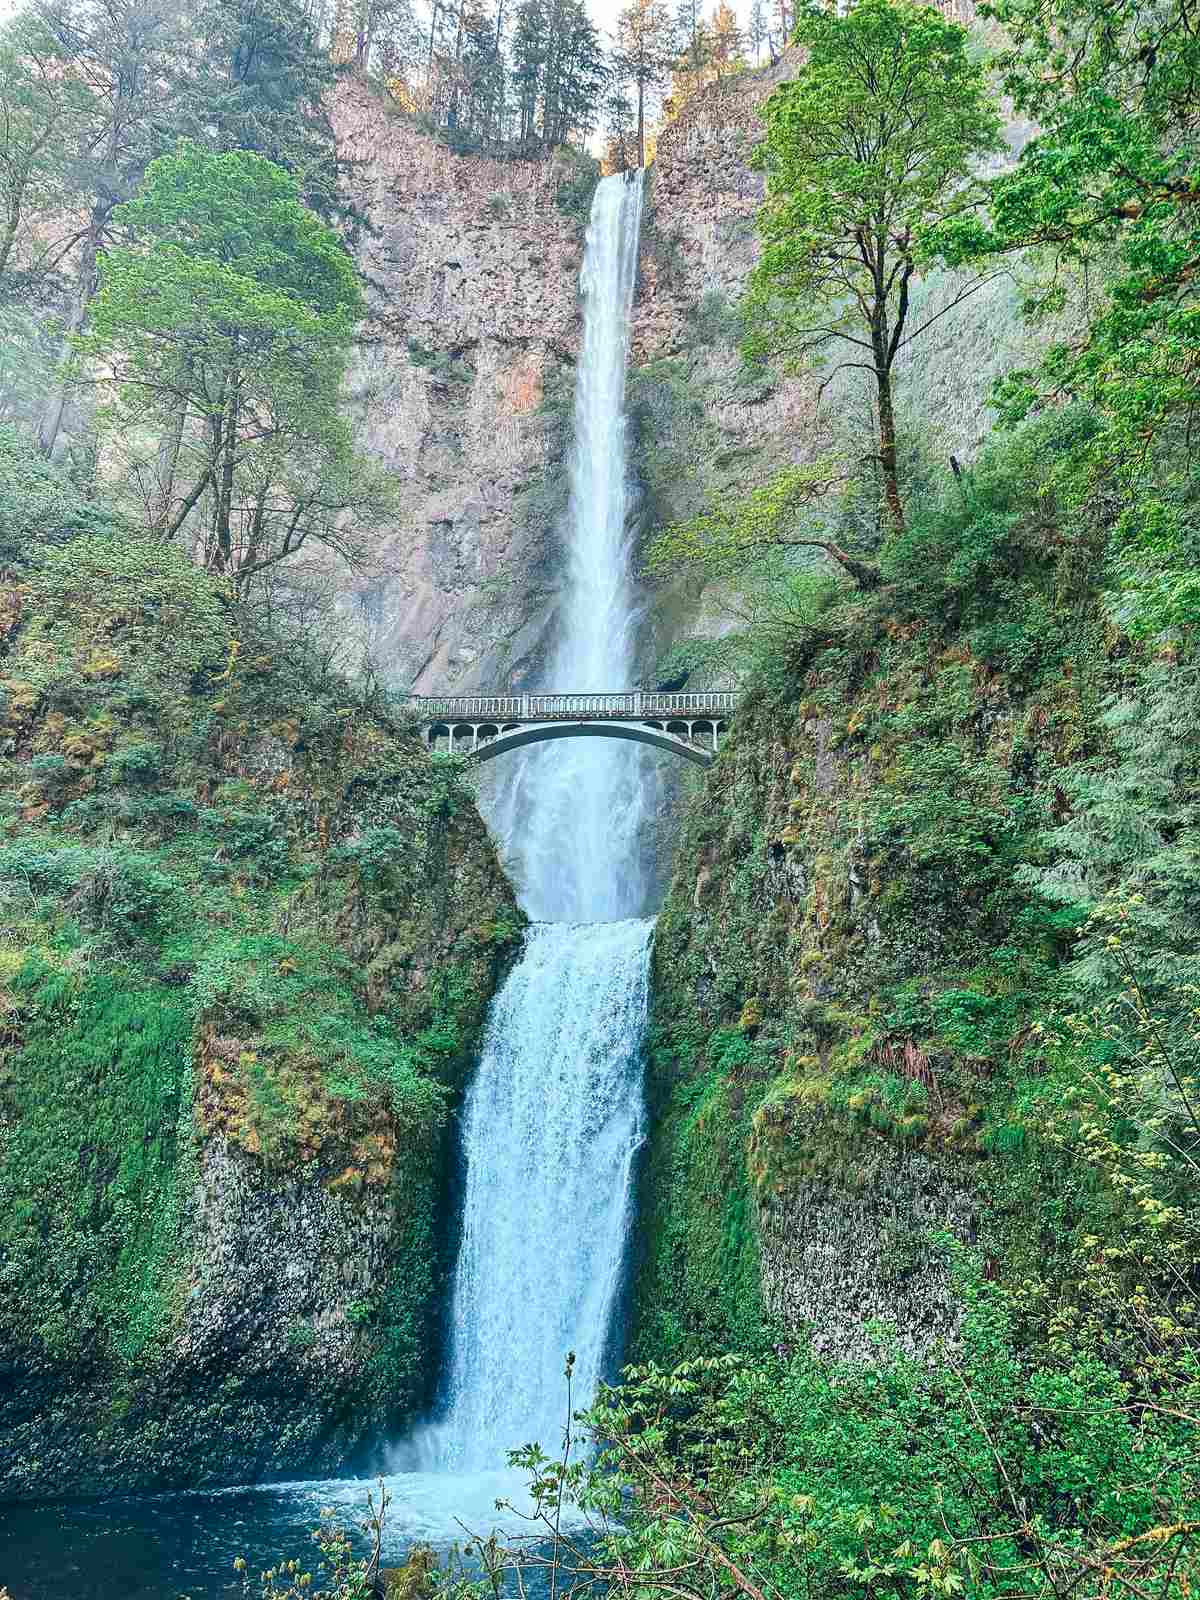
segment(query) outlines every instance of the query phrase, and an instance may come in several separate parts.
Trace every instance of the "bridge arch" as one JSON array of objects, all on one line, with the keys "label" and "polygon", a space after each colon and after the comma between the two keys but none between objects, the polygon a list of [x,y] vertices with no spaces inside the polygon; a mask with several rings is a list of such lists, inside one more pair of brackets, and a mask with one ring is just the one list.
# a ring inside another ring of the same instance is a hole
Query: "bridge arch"
[{"label": "bridge arch", "polygon": [[[701,766],[711,765],[713,753],[694,744],[661,726],[634,722],[591,720],[571,722],[564,721],[526,724],[506,727],[495,736],[481,741],[472,753],[478,761],[487,761],[506,752],[533,744],[562,738],[595,737],[623,739],[646,744],[665,750]],[[431,733],[444,735],[445,723],[432,728]]]}]

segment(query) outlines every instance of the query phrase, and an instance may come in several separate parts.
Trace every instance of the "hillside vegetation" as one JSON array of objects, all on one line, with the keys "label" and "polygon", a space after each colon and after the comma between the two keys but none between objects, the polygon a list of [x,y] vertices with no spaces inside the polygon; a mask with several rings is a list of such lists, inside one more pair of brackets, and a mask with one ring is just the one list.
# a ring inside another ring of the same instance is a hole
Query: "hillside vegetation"
[{"label": "hillside vegetation", "polygon": [[0,1325],[4,1355],[5,1494],[98,1491],[117,1461],[124,1486],[221,1480],[341,1460],[358,1441],[396,1423],[424,1400],[436,1363],[437,1308],[445,1262],[448,1111],[461,1088],[491,989],[518,937],[521,919],[455,763],[435,760],[297,638],[265,632],[235,606],[232,588],[85,501],[10,434],[0,438],[6,577],[0,590],[3,822],[1,846]]}]

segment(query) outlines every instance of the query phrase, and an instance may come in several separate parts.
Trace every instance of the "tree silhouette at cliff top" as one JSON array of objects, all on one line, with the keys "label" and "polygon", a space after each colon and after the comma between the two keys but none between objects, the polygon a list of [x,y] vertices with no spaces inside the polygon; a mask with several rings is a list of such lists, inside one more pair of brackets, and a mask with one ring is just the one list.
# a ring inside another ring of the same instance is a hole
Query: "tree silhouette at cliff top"
[{"label": "tree silhouette at cliff top", "polygon": [[799,366],[834,358],[825,381],[844,368],[864,370],[874,381],[877,410],[878,459],[888,519],[897,530],[904,527],[893,398],[893,367],[901,352],[988,279],[981,275],[964,283],[946,306],[918,320],[912,316],[912,287],[939,259],[926,242],[932,228],[978,207],[984,194],[974,170],[1002,146],[1000,116],[981,65],[969,57],[966,32],[929,6],[862,0],[843,18],[812,5],[800,11],[793,40],[808,52],[801,74],[774,90],[764,109],[767,132],[753,159],[767,177],[767,197],[757,216],[763,248],[746,304],[752,327],[745,349],[751,360],[782,357]]}]

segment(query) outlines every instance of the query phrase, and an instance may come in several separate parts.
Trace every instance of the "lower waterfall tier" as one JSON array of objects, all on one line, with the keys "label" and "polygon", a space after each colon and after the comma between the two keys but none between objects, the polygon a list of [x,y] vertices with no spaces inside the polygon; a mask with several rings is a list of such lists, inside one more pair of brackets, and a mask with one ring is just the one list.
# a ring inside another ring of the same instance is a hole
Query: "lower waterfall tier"
[{"label": "lower waterfall tier", "polygon": [[575,1351],[573,1402],[584,1403],[602,1375],[623,1273],[631,1211],[635,1153],[643,1137],[641,1051],[647,1008],[651,920],[592,924],[539,924],[530,929],[524,954],[493,1003],[482,1059],[464,1111],[463,1155],[466,1177],[462,1238],[451,1312],[451,1360],[444,1416],[419,1443],[426,1464],[461,1470],[503,1466],[507,1451],[535,1438],[553,1447],[567,1415],[565,1357]]}]

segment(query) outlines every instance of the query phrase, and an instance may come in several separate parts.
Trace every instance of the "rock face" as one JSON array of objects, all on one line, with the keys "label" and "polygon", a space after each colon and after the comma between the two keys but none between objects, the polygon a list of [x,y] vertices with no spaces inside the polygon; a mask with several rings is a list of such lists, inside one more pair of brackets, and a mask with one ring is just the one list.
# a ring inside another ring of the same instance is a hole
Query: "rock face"
[{"label": "rock face", "polygon": [[[633,1359],[667,1361],[758,1340],[769,1323],[835,1359],[868,1360],[876,1348],[872,1325],[883,1323],[898,1346],[916,1355],[956,1333],[958,1311],[938,1233],[974,1242],[979,1230],[972,1123],[960,1099],[936,1083],[932,1110],[922,1054],[897,1055],[872,1015],[876,990],[892,980],[892,967],[934,966],[928,951],[913,948],[908,927],[889,920],[878,882],[869,882],[855,853],[855,823],[873,806],[877,769],[856,747],[846,750],[833,720],[803,707],[757,708],[739,715],[722,755],[686,814],[675,874],[656,932],[649,1083],[652,1129],[643,1176],[641,1246],[635,1296]],[[898,1063],[896,1105],[877,1103],[877,1086]]]},{"label": "rock face", "polygon": [[[692,514],[707,502],[743,493],[782,466],[808,463],[831,449],[861,456],[863,431],[872,429],[873,399],[864,374],[848,371],[832,376],[822,397],[818,383],[837,363],[835,349],[821,375],[744,370],[738,350],[742,330],[735,311],[758,253],[753,219],[763,194],[763,178],[751,168],[751,151],[762,132],[761,107],[777,85],[795,75],[802,58],[793,47],[773,65],[724,79],[692,98],[661,134],[647,179],[649,195],[633,331],[632,407],[636,431],[635,463],[644,489],[645,536]],[[995,275],[945,317],[937,317],[972,281],[959,274],[934,274],[914,291],[911,328],[931,318],[930,328],[897,363],[895,399],[902,428],[911,412],[919,414],[921,443],[935,458],[971,460],[989,428],[987,398],[995,378],[1025,361],[1036,338],[1019,318],[1019,290],[1008,272]],[[653,644],[660,656],[681,634],[722,632],[720,596],[685,590],[659,579],[649,607]],[[957,21],[971,21],[971,0],[950,0],[941,8]],[[1030,136],[1029,124],[1012,122],[1007,135],[1014,150]]]},{"label": "rock face", "polygon": [[782,1196],[766,1195],[757,1216],[764,1309],[780,1327],[809,1336],[814,1352],[840,1359],[869,1360],[878,1351],[871,1332],[873,1323],[887,1328],[898,1348],[917,1356],[941,1341],[953,1341],[960,1312],[943,1257],[931,1243],[931,1235],[946,1230],[965,1240],[975,1235],[977,1201],[948,1176],[944,1165],[918,1153],[866,1149],[861,1183],[850,1193],[817,1181],[803,1179]]},{"label": "rock face", "polygon": [[360,419],[360,439],[410,487],[407,517],[382,550],[382,573],[356,597],[379,659],[400,682],[420,692],[520,684],[545,650],[559,564],[557,519],[565,505],[562,471],[579,326],[577,283],[593,173],[566,158],[513,163],[453,154],[392,111],[367,87],[350,79],[339,89],[333,119],[352,200],[364,219],[357,233],[357,259],[367,283],[369,314],[351,381]]},{"label": "rock face", "polygon": [[1005,617],[1052,616],[1019,668],[991,653],[986,629],[962,632],[916,579],[868,597],[847,587],[775,657],[773,675],[741,703],[721,752],[685,815],[672,883],[656,927],[648,1079],[651,1125],[643,1172],[631,1359],[663,1363],[760,1343],[777,1327],[835,1359],[868,1360],[877,1348],[874,1323],[914,1356],[957,1336],[953,1240],[971,1245],[987,1276],[1019,1282],[1033,1241],[1012,1196],[1028,1188],[1021,1095],[1041,1061],[1029,1059],[1034,1001],[1008,977],[1020,929],[1039,914],[1016,862],[1036,856],[1042,836],[1025,828],[1050,805],[1082,715],[1075,666],[1056,639],[1076,639],[1074,616],[1099,616],[1098,569],[1082,551],[1069,579],[1032,530],[1012,558],[1022,587],[1004,592]]}]

